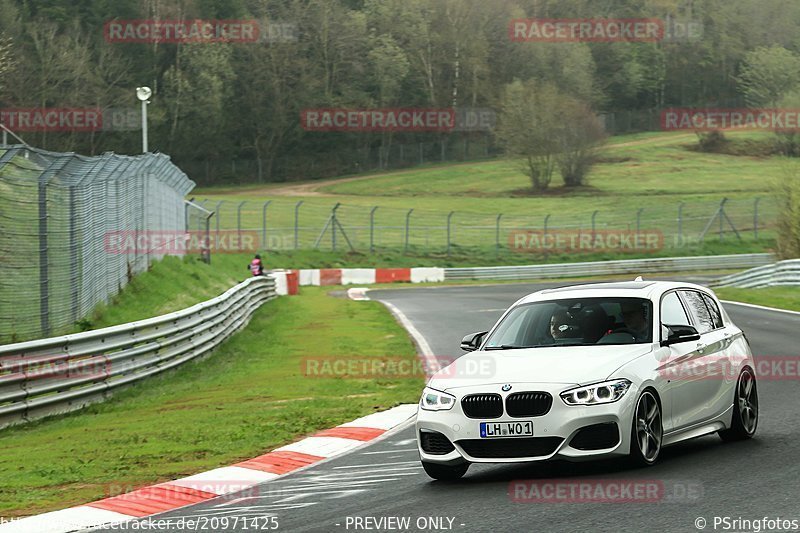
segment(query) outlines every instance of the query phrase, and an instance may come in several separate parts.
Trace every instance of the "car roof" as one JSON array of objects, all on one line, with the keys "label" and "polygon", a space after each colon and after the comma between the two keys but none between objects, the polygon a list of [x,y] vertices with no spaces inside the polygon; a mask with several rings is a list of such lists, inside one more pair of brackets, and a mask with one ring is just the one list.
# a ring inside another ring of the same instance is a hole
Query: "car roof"
[{"label": "car roof", "polygon": [[695,284],[685,282],[644,280],[642,281],[629,281],[598,283],[567,286],[542,290],[530,294],[519,300],[516,304],[555,299],[562,299],[580,297],[621,297],[644,298],[658,301],[663,293],[675,289],[694,289],[713,294],[708,288]]}]

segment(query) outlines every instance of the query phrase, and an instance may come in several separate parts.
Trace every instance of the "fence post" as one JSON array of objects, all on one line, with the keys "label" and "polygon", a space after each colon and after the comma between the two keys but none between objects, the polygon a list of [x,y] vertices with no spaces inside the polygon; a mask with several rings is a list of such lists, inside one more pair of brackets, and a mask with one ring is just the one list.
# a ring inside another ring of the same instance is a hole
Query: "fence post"
[{"label": "fence post", "polygon": [[684,205],[684,202],[681,202],[678,207],[678,217],[677,221],[678,223],[678,240],[677,244],[682,247],[683,243],[683,215],[682,213]]},{"label": "fence post", "polygon": [[272,200],[266,201],[262,208],[262,246],[264,250],[268,249],[267,240],[267,210]]},{"label": "fence post", "polygon": [[205,241],[204,256],[204,260],[207,264],[211,264],[210,234],[210,218],[216,214],[212,211],[211,214],[205,217]]},{"label": "fence post", "polygon": [[49,279],[48,256],[48,236],[47,213],[47,195],[46,188],[49,173],[45,171],[40,177],[38,181],[38,199],[39,233],[38,238],[39,242],[40,306],[40,323],[42,332],[45,337],[49,335],[50,331],[49,320]]},{"label": "fence post", "polygon": [[237,235],[240,243],[241,241],[241,209],[247,202],[248,201],[244,201],[240,202],[237,208]]},{"label": "fence post", "polygon": [[452,211],[448,214],[447,219],[447,255],[451,254],[450,253],[451,247],[451,219],[455,211]]},{"label": "fence post", "polygon": [[496,226],[495,230],[496,236],[495,234],[496,240],[496,249],[499,256],[500,244],[500,225],[501,219],[503,215],[501,212],[497,217],[496,220]]},{"label": "fence post", "polygon": [[216,231],[216,239],[219,243],[220,221],[220,217],[221,219],[220,213],[221,207],[225,200],[220,200],[222,201],[218,201],[214,211],[215,211],[216,215],[215,225]]},{"label": "fence post", "polygon": [[410,216],[414,210],[412,207],[407,213],[405,219],[405,235],[404,252],[408,252],[409,240],[409,232]]},{"label": "fence post", "polygon": [[761,197],[757,197],[754,202],[754,220],[753,224],[754,240],[758,240],[758,225],[759,221],[758,212],[758,208]]},{"label": "fence post", "polygon": [[341,203],[337,202],[332,209],[331,216],[331,226],[332,246],[332,250],[336,252],[336,227],[337,223],[336,214],[337,209],[340,207]]},{"label": "fence post", "polygon": [[370,253],[374,253],[374,214],[377,209],[380,206],[376,206],[371,209],[369,217],[370,217]]},{"label": "fence post", "polygon": [[76,188],[76,184],[69,187],[69,208],[70,212],[69,231],[70,267],[70,280],[72,311],[72,322],[75,323],[78,319],[78,302],[79,298],[78,279],[78,253],[77,230]]},{"label": "fence post", "polygon": [[550,218],[551,214],[547,214],[544,219],[543,230],[543,239],[546,238],[548,230],[548,222]]},{"label": "fence post", "polygon": [[592,243],[592,247],[594,247],[596,228],[596,215],[598,214],[598,210],[594,210],[592,214],[591,219],[591,227]]},{"label": "fence post", "polygon": [[296,203],[294,210],[294,248],[298,250],[299,242],[299,208],[304,202],[301,200]]},{"label": "fence post", "polygon": [[639,238],[640,232],[640,227],[641,213],[643,212],[644,208],[640,208],[637,212],[636,217],[636,231],[637,239]]}]

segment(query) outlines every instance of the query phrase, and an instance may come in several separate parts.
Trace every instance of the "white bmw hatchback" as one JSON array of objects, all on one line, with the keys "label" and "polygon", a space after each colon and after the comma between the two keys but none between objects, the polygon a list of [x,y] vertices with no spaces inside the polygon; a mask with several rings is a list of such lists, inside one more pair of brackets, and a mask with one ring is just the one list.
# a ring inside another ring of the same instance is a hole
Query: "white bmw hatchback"
[{"label": "white bmw hatchback", "polygon": [[471,463],[502,463],[539,461],[554,458],[578,460],[627,455],[636,465],[654,465],[664,446],[717,431],[725,441],[753,437],[758,424],[758,398],[752,353],[743,332],[733,324],[713,293],[706,288],[686,283],[638,281],[576,286],[538,291],[512,304],[490,331],[466,335],[460,348],[469,352],[432,376],[421,396],[416,423],[419,453],[426,472],[435,479],[457,479],[464,475]]}]

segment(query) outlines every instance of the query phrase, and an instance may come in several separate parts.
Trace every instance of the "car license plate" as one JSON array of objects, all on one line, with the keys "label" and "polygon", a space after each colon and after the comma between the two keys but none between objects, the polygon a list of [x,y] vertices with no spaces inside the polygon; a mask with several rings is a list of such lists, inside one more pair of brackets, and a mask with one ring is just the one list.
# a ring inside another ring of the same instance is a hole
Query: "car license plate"
[{"label": "car license plate", "polygon": [[480,434],[481,438],[516,437],[528,437],[533,436],[533,425],[531,421],[515,421],[511,422],[480,422]]}]

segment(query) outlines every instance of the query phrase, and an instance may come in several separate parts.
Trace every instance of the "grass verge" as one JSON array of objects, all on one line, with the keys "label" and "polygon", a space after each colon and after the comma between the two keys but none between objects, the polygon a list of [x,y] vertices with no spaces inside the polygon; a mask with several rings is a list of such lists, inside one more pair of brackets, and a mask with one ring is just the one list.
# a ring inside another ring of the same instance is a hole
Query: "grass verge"
[{"label": "grass verge", "polygon": [[800,287],[788,286],[781,286],[779,287],[771,287],[750,289],[726,287],[718,288],[714,289],[715,293],[722,299],[735,301],[789,310],[800,311]]},{"label": "grass verge", "polygon": [[314,432],[401,403],[416,402],[423,383],[421,378],[353,379],[305,376],[303,358],[327,356],[354,358],[389,356],[414,359],[414,348],[405,332],[379,302],[357,302],[328,296],[325,289],[304,287],[302,296],[272,300],[255,313],[249,327],[234,336],[205,360],[192,362],[119,393],[112,400],[66,416],[0,431],[0,516],[18,516],[34,514],[95,500],[126,489],[157,483],[250,458]]}]

